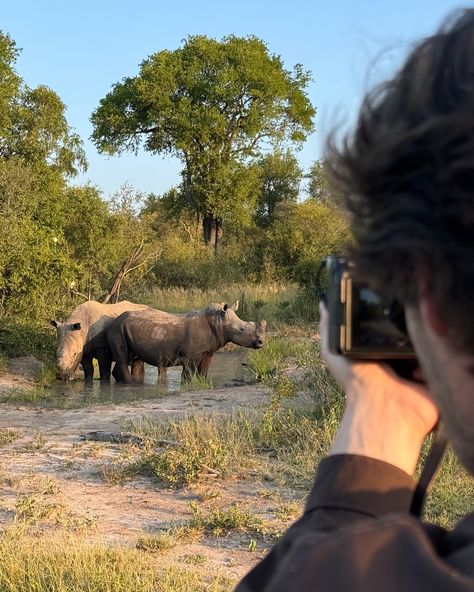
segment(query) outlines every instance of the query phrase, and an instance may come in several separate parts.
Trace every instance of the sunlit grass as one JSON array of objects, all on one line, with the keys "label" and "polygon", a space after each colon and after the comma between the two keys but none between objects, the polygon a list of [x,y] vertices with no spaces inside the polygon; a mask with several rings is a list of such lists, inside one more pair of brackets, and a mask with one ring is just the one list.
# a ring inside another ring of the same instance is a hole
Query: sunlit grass
[{"label": "sunlit grass", "polygon": [[452,451],[449,448],[444,459],[439,473],[432,486],[428,496],[427,495],[424,517],[429,521],[437,523],[447,528],[454,526],[455,522],[470,512],[474,511],[474,480],[460,464]]},{"label": "sunlit grass", "polygon": [[293,284],[269,284],[252,284],[224,286],[220,289],[212,289],[204,290],[197,288],[156,288],[146,298],[146,303],[156,308],[170,312],[179,313],[187,312],[194,309],[205,308],[212,302],[224,302],[231,304],[239,299],[239,309],[238,313],[241,318],[252,320],[264,319],[271,323],[284,322],[294,322],[299,316],[304,322],[302,311],[300,294],[297,286]]},{"label": "sunlit grass", "polygon": [[318,355],[317,345],[307,339],[303,339],[295,337],[281,337],[278,335],[269,337],[264,347],[257,350],[250,350],[247,352],[248,366],[256,381],[267,382],[283,371],[285,367],[292,363],[298,367],[311,367],[315,359]]},{"label": "sunlit grass", "polygon": [[[270,404],[262,404],[260,409],[240,411],[219,415],[193,415],[165,422],[158,422],[145,418],[127,423],[125,427],[145,440],[151,443],[149,449],[143,452],[140,460],[134,462],[135,470],[149,474],[158,482],[166,486],[181,487],[189,484],[216,478],[249,479],[259,480],[263,478],[286,483],[299,489],[309,486],[313,477],[315,463],[326,453],[334,433],[341,410],[341,399],[334,399],[329,405],[324,397],[321,405],[316,399],[310,408],[295,409],[282,403],[294,394],[286,382],[276,383]],[[161,442],[172,442],[169,446],[162,446]]]},{"label": "sunlit grass", "polygon": [[82,542],[79,538],[70,536],[49,536],[41,538],[29,536],[26,530],[21,528],[11,528],[4,533],[0,540],[0,551],[2,558],[0,565],[0,591],[5,592],[64,592],[68,591],[83,592],[227,592],[235,586],[236,580],[224,575],[191,565],[187,566],[165,565],[158,561],[152,561],[150,555],[138,549],[114,548],[103,545],[93,545]]}]

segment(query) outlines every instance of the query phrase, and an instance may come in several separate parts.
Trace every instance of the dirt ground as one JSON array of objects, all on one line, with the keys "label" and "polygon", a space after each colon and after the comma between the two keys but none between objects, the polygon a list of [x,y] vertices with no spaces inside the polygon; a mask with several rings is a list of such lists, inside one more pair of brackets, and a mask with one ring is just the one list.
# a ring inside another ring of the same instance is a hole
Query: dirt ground
[{"label": "dirt ground", "polygon": [[[128,404],[96,406],[71,410],[43,409],[19,405],[1,405],[0,430],[14,430],[18,439],[0,446],[0,479],[2,486],[0,501],[0,529],[17,518],[19,509],[28,506],[33,517],[37,503],[39,517],[45,504],[54,505],[61,510],[61,528],[79,530],[88,540],[110,544],[134,546],[139,538],[159,532],[180,521],[192,518],[191,502],[195,501],[207,508],[229,507],[233,502],[262,518],[273,521],[276,527],[284,530],[294,517],[280,519],[274,514],[275,498],[268,494],[268,484],[212,479],[187,489],[174,490],[160,487],[145,476],[119,485],[104,481],[104,475],[123,455],[128,444],[86,441],[80,437],[94,431],[120,433],[125,421],[145,417],[158,420],[190,414],[227,412],[237,408],[254,408],[268,401],[268,388],[257,385],[168,394],[159,399],[141,401]],[[169,561],[180,562],[190,557],[203,557],[208,568],[223,570],[231,577],[240,577],[266,553],[267,544],[261,541],[249,544],[249,535],[231,535],[223,538],[207,537],[198,542],[182,545],[167,552]],[[33,377],[26,372],[0,375],[0,392],[14,388],[34,388]]]}]

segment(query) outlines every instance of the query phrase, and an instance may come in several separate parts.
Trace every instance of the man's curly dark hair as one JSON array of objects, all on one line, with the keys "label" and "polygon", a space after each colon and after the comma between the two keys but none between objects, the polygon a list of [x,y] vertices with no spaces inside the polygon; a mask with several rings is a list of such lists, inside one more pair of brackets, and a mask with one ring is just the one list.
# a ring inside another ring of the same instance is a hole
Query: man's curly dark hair
[{"label": "man's curly dark hair", "polygon": [[392,296],[404,303],[417,303],[417,274],[423,274],[441,312],[449,322],[453,344],[474,351],[474,9],[453,13],[436,34],[415,47],[397,75],[368,94],[362,105],[355,131],[338,150],[330,140],[328,155],[337,190],[350,214],[354,243],[351,255],[362,278],[383,294]]}]

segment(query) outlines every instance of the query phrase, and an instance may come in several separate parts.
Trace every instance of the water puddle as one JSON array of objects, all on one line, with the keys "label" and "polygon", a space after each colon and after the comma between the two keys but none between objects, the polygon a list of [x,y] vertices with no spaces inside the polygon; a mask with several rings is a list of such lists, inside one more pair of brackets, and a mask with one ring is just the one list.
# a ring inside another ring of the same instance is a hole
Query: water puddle
[{"label": "water puddle", "polygon": [[[57,382],[48,389],[47,397],[38,402],[40,406],[45,407],[51,406],[67,408],[98,404],[120,403],[160,397],[172,392],[182,391],[181,382],[181,367],[167,368],[167,383],[158,383],[158,375],[156,367],[145,365],[145,379],[144,384],[130,385],[116,383],[112,377],[111,383],[101,383],[98,379],[89,384],[79,380],[68,383]],[[245,364],[247,359],[244,350],[232,352],[219,352],[215,354],[208,373],[208,381],[212,388],[218,388],[244,385],[252,382],[251,374]],[[204,386],[194,385],[194,389],[207,388]]]}]

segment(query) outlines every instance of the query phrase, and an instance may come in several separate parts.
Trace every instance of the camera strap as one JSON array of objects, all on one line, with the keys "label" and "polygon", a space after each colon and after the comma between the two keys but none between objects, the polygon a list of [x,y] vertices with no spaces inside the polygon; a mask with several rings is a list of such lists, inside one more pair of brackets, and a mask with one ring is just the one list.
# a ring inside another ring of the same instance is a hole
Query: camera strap
[{"label": "camera strap", "polygon": [[410,513],[417,517],[421,516],[427,491],[431,482],[435,476],[442,462],[447,446],[447,439],[443,425],[439,422],[434,433],[434,439],[428,454],[419,479],[417,483],[413,497]]}]

